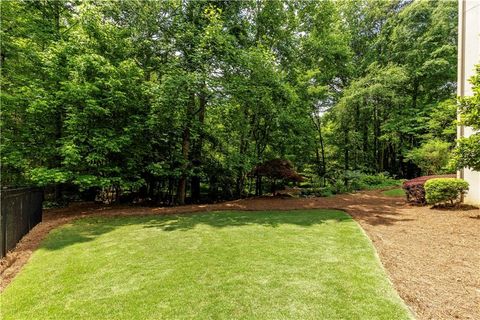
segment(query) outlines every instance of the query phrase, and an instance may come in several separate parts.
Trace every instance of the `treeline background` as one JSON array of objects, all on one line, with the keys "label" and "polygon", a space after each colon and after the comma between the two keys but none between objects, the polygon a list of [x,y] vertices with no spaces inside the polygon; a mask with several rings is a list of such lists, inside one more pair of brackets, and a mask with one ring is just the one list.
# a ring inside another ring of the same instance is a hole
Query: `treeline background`
[{"label": "treeline background", "polygon": [[341,192],[354,188],[355,181],[365,176],[408,178],[420,175],[447,172],[449,150],[454,146],[456,109],[455,100],[457,48],[457,3],[453,1],[360,0],[356,1],[144,1],[43,1],[2,1],[1,6],[1,152],[2,186],[37,185],[55,187],[57,199],[69,191],[87,197],[102,194],[116,198],[122,195],[136,195],[167,204],[239,197],[256,192],[252,172],[257,164],[277,158],[290,160],[311,186]]}]

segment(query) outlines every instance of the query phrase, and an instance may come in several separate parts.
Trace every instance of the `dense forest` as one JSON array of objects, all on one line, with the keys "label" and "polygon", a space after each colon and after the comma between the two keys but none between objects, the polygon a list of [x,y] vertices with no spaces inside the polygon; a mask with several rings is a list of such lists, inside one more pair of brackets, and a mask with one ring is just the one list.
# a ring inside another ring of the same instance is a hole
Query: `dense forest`
[{"label": "dense forest", "polygon": [[91,195],[148,197],[158,203],[169,204],[238,197],[270,191],[255,169],[267,161],[284,158],[303,177],[302,182],[323,192],[341,192],[355,188],[355,180],[366,175],[403,178],[447,172],[450,150],[455,146],[456,130],[457,1],[358,0],[354,1],[230,1],[140,1],[67,1],[43,0],[39,1],[5,1],[1,3],[1,74],[2,131],[1,140],[2,182],[4,186],[34,185],[54,187],[58,198],[72,190],[86,196]]}]

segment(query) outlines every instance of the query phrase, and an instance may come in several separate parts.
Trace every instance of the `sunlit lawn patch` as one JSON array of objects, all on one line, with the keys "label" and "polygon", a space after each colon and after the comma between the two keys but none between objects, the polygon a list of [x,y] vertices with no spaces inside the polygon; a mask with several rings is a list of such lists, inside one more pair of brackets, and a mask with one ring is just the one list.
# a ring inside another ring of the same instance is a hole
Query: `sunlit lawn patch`
[{"label": "sunlit lawn patch", "polygon": [[99,218],[82,219],[53,231],[34,254],[23,270],[1,296],[3,319],[210,319],[408,319],[410,315],[388,281],[369,240],[351,217],[341,211],[327,210],[236,212],[221,212],[174,216]]}]

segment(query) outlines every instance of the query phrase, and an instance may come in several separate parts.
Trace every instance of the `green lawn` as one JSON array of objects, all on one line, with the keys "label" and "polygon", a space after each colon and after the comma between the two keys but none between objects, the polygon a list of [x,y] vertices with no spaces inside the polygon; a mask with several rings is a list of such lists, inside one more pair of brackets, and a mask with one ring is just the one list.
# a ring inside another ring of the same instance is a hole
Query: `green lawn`
[{"label": "green lawn", "polygon": [[39,250],[35,252],[26,266],[1,296],[2,319],[259,319],[409,319],[410,315],[390,284],[369,240],[356,223],[345,213],[332,210],[306,210],[277,212],[223,212],[176,216],[147,217],[87,218],[52,231]]},{"label": "green lawn", "polygon": [[382,192],[382,194],[387,196],[394,197],[405,197],[405,191],[403,189],[399,188],[397,189],[393,189],[385,191]]}]

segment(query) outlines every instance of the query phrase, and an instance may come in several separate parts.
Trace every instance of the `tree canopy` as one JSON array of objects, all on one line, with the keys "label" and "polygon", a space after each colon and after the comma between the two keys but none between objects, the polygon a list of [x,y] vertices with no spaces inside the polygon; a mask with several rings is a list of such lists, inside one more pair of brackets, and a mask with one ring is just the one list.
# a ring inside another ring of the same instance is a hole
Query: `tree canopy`
[{"label": "tree canopy", "polygon": [[454,160],[458,168],[470,168],[477,171],[480,171],[480,96],[480,65],[477,65],[476,69],[476,73],[470,80],[473,91],[473,96],[460,99],[460,120],[461,125],[469,126],[475,131],[467,137],[460,138],[454,154]]},{"label": "tree canopy", "polygon": [[413,177],[422,171],[408,152],[434,139],[442,140],[450,148],[454,146],[456,68],[457,6],[455,1],[362,0],[358,1],[254,1],[196,1],[176,0],[156,1],[136,0],[114,1],[45,0],[32,2],[19,0],[1,2],[2,126],[1,146],[2,182],[6,185],[74,186],[79,189],[122,193],[137,192],[166,203],[184,203],[187,197],[195,202],[206,192],[213,197],[235,197],[250,192],[250,173],[257,165],[273,159],[291,160],[298,172],[326,184],[341,180],[350,172],[387,173],[399,177]]}]

